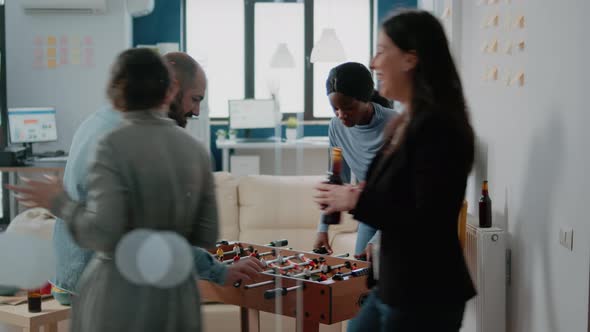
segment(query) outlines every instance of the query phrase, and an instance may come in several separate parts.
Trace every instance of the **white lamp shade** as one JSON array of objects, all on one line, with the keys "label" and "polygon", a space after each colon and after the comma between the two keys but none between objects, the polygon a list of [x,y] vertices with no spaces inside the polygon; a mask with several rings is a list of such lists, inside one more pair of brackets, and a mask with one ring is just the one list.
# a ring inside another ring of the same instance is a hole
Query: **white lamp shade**
[{"label": "white lamp shade", "polygon": [[310,61],[311,63],[322,62],[342,62],[346,60],[345,52],[343,46],[341,42],[337,36],[335,30],[331,28],[327,28],[323,30],[319,40],[314,47],[311,54]]},{"label": "white lamp shade", "polygon": [[278,46],[271,59],[270,68],[294,68],[295,64],[293,56],[289,50],[286,43],[280,43]]}]

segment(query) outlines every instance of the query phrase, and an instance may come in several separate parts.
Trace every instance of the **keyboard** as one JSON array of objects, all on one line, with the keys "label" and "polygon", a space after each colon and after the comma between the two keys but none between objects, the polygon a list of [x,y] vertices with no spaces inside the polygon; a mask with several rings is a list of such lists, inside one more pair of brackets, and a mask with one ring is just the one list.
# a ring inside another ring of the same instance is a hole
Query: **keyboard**
[{"label": "keyboard", "polygon": [[271,137],[272,138],[238,138],[234,141],[237,143],[265,143],[280,142],[284,141],[284,139]]},{"label": "keyboard", "polygon": [[65,162],[68,160],[68,156],[60,156],[56,157],[40,157],[34,160],[37,162]]}]

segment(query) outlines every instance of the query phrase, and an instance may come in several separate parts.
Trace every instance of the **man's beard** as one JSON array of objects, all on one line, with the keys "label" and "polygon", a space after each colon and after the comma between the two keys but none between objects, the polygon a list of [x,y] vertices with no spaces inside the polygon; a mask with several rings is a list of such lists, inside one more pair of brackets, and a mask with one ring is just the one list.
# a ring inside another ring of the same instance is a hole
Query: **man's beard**
[{"label": "man's beard", "polygon": [[[183,128],[185,128],[187,124],[187,116],[183,111],[182,106],[181,108],[182,103],[182,99],[183,97],[181,92],[179,92],[174,101],[170,106],[170,109],[168,113],[169,118],[170,118],[176,121],[177,125]],[[190,117],[193,114],[189,114]]]}]

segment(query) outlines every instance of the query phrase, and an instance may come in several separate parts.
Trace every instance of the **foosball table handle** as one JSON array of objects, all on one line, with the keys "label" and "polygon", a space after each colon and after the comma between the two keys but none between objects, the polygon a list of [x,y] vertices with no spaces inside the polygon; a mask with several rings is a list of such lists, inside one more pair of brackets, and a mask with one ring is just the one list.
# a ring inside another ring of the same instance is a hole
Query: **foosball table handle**
[{"label": "foosball table handle", "polygon": [[281,296],[287,294],[287,292],[286,288],[275,288],[277,289],[266,290],[264,293],[264,298],[268,300],[270,299],[274,299],[276,297]]},{"label": "foosball table handle", "polygon": [[267,299],[274,299],[274,298],[279,296],[283,296],[292,291],[294,291],[298,289],[303,289],[305,288],[304,284],[303,284],[291,287],[285,287],[268,290],[267,289],[264,293],[264,298]]},{"label": "foosball table handle", "polygon": [[288,240],[286,239],[279,239],[281,240],[271,241],[268,245],[268,246],[275,247],[284,247],[288,245]]}]

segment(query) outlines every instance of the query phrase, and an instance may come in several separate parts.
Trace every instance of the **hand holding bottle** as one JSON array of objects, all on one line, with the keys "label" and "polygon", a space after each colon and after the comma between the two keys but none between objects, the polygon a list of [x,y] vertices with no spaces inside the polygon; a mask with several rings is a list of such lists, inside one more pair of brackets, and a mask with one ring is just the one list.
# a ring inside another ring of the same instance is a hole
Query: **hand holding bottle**
[{"label": "hand holding bottle", "polygon": [[328,254],[332,254],[333,252],[330,245],[329,240],[328,232],[318,232],[317,235],[316,239],[314,243],[313,249],[318,249],[322,247],[325,247],[328,252]]},{"label": "hand holding bottle", "polygon": [[324,214],[329,214],[334,212],[351,210],[355,207],[361,192],[362,191],[361,186],[345,185],[334,185],[322,183],[316,186],[317,193],[314,197],[314,201],[319,204]]}]

